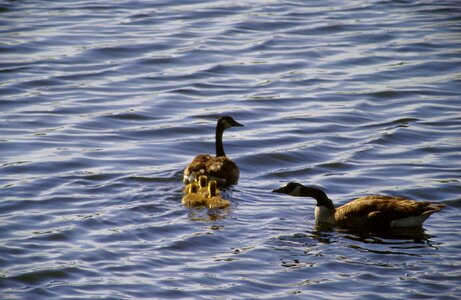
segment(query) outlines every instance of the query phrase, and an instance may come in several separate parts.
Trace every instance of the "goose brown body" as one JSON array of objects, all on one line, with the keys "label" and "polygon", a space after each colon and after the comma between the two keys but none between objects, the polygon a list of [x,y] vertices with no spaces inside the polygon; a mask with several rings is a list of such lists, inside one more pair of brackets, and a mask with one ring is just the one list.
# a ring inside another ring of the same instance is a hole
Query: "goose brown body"
[{"label": "goose brown body", "polygon": [[199,154],[192,160],[185,169],[183,175],[183,181],[187,184],[195,180],[201,175],[205,175],[210,179],[216,180],[219,186],[226,187],[237,183],[239,176],[239,170],[235,162],[226,156],[222,142],[222,136],[225,129],[236,126],[244,126],[237,122],[232,118],[228,116],[219,118],[217,123],[215,140],[216,146],[216,157],[209,154]]},{"label": "goose brown body", "polygon": [[238,183],[239,174],[239,170],[237,166],[234,161],[229,158],[224,156],[218,157],[212,156],[208,154],[201,154],[196,156],[193,160],[187,167],[184,171],[184,182],[187,183],[193,180],[198,176],[204,175],[215,180],[219,183],[219,186],[227,187],[234,184]]},{"label": "goose brown body", "polygon": [[386,228],[421,226],[424,221],[433,213],[441,210],[445,205],[431,202],[421,202],[403,198],[381,195],[371,195],[358,198],[335,209],[334,214],[335,224],[342,227],[358,228],[359,227],[375,229]]},{"label": "goose brown body", "polygon": [[444,204],[429,202],[424,202],[407,199],[400,197],[396,197],[381,195],[372,195],[361,197],[345,204],[337,208],[333,207],[333,202],[328,198],[324,192],[319,189],[304,186],[298,183],[290,183],[285,186],[273,192],[285,193],[294,196],[311,197],[317,200],[317,205],[315,211],[316,221],[320,223],[327,223],[349,228],[376,230],[401,227],[412,227],[421,226],[426,219],[433,213],[437,212],[444,208]]}]

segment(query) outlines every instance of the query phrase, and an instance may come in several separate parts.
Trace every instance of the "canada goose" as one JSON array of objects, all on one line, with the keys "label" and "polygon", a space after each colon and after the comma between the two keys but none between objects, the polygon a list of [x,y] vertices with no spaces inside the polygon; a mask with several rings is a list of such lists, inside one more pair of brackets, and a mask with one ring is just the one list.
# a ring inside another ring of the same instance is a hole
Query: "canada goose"
[{"label": "canada goose", "polygon": [[315,188],[307,187],[295,182],[291,182],[283,187],[272,191],[275,192],[288,194],[293,196],[310,197],[314,198],[318,202],[315,211],[315,218],[318,223],[327,223],[343,227],[368,229],[375,230],[402,227],[412,227],[421,226],[423,223],[432,213],[439,211],[446,206],[444,204],[429,202],[419,202],[399,197],[376,195],[363,196],[337,208],[334,207],[333,203],[322,190]]},{"label": "canada goose", "polygon": [[219,118],[217,122],[215,138],[216,152],[216,157],[208,154],[201,154],[196,156],[188,165],[184,170],[183,179],[184,183],[187,184],[195,180],[199,175],[205,175],[209,178],[216,179],[220,187],[227,187],[238,182],[239,174],[239,170],[236,164],[225,155],[222,140],[223,131],[231,127],[244,126],[229,116],[224,116]]},{"label": "canada goose", "polygon": [[198,187],[197,183],[193,182],[192,183],[188,185],[188,189],[185,194],[182,198],[182,203],[187,206],[190,207],[199,206],[204,204],[205,203],[204,198],[200,195],[198,193]]},{"label": "canada goose", "polygon": [[229,207],[231,203],[227,200],[220,197],[217,193],[218,192],[217,187],[217,182],[214,180],[210,180],[209,184],[208,185],[208,195],[206,198],[206,203],[207,207],[211,209],[215,209],[220,208],[218,209]]}]

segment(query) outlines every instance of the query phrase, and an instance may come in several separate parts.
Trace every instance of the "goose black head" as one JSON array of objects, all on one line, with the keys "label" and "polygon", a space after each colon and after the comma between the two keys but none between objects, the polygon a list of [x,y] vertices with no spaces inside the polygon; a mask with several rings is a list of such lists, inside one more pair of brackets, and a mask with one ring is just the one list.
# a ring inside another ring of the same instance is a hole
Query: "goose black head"
[{"label": "goose black head", "polygon": [[317,202],[317,206],[324,206],[330,209],[334,209],[333,203],[322,190],[312,187],[307,187],[301,184],[294,182],[290,182],[286,185],[278,189],[273,190],[273,192],[284,193],[293,196],[306,197],[310,197],[314,198]]},{"label": "goose black head", "polygon": [[223,129],[227,129],[231,127],[243,127],[244,125],[235,121],[232,117],[228,116],[223,116],[218,119],[218,126],[222,125]]},{"label": "goose black head", "polygon": [[300,196],[300,191],[302,187],[302,185],[298,183],[294,182],[289,182],[289,183],[282,187],[277,189],[274,189],[272,192],[288,194],[289,195],[296,196]]}]

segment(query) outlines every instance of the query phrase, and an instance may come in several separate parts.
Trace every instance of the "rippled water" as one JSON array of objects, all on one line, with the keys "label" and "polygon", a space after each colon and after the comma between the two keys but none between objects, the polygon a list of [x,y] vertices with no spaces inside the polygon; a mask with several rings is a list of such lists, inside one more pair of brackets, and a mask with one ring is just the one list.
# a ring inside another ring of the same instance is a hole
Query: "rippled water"
[{"label": "rippled water", "polygon": [[[461,8],[458,1],[107,1],[79,1],[1,1],[0,8],[0,291],[2,298],[230,298],[389,299],[461,298],[460,176],[461,172]],[[313,219],[314,201],[269,193],[289,180],[322,187],[337,204],[369,193],[383,193],[448,204],[442,212],[432,216],[420,231],[402,232],[387,236],[368,236],[342,230],[316,227]],[[237,161],[241,172],[240,183],[225,193],[233,204],[229,211],[190,210],[180,205],[182,170],[195,154],[214,151],[214,130],[217,117],[228,113],[246,126],[225,131],[225,152]]]}]

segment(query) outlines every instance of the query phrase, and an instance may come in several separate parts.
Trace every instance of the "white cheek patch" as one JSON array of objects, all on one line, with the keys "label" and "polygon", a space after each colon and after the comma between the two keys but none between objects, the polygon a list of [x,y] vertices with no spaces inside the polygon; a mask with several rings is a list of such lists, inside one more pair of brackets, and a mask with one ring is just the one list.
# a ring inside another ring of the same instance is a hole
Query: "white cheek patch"
[{"label": "white cheek patch", "polygon": [[324,206],[316,206],[315,209],[315,220],[318,222],[323,223],[327,223],[334,224],[335,222],[333,217],[332,216],[332,210]]},{"label": "white cheek patch", "polygon": [[225,129],[227,129],[231,127],[232,127],[225,118],[224,120],[223,118],[223,124]]},{"label": "white cheek patch", "polygon": [[299,196],[300,194],[301,186],[297,186],[290,194],[293,196]]}]

